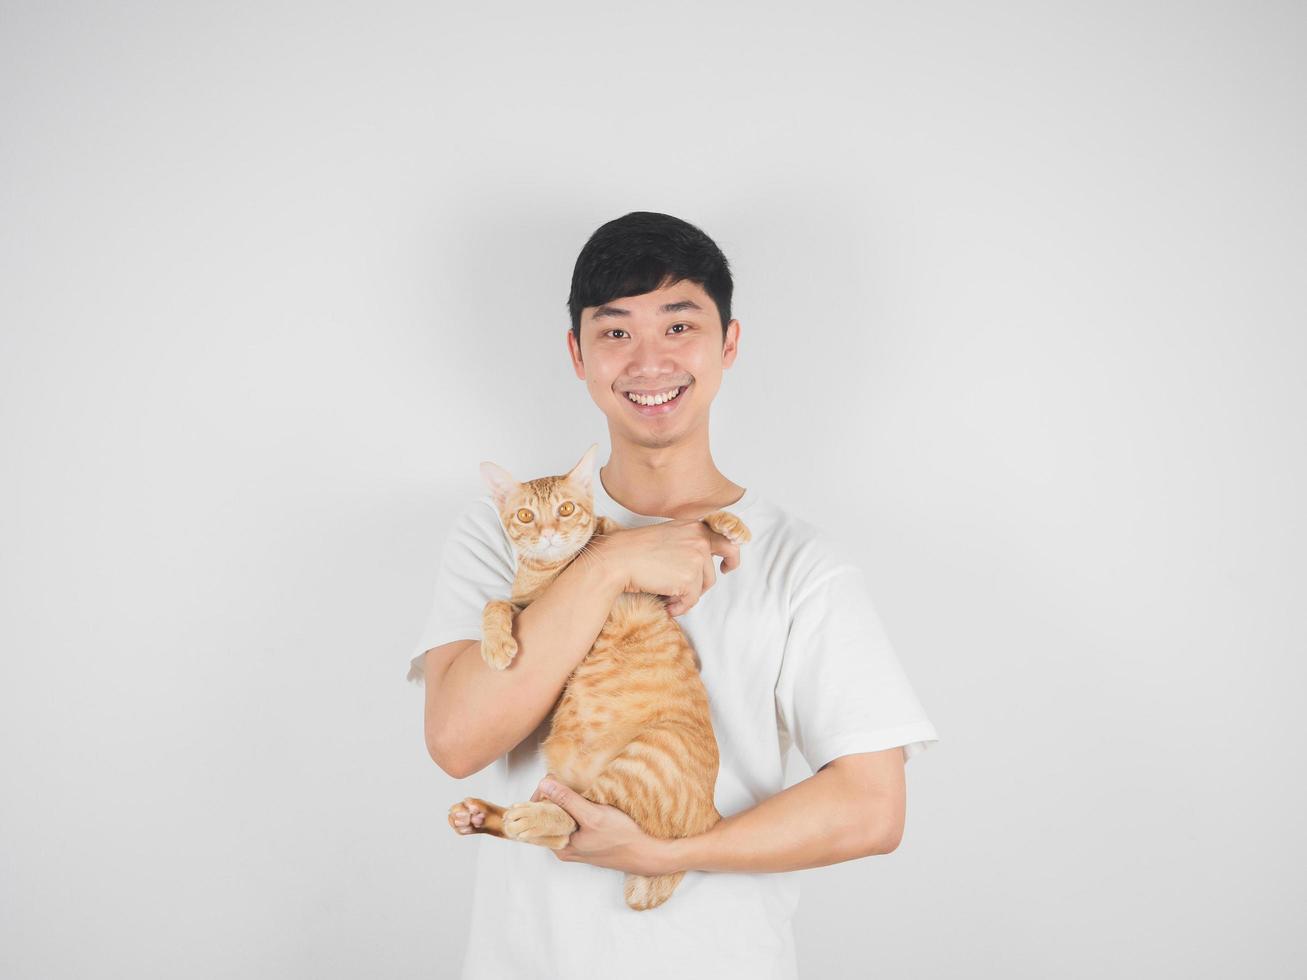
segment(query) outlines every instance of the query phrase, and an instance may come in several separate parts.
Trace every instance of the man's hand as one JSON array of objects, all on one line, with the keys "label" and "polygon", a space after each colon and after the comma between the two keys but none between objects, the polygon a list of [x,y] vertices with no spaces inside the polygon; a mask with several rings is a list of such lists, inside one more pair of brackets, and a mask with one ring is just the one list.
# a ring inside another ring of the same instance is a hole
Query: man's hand
[{"label": "man's hand", "polygon": [[642,875],[657,875],[671,871],[665,841],[647,834],[622,810],[590,801],[550,776],[546,776],[538,785],[530,801],[549,800],[561,807],[577,822],[578,829],[573,831],[565,847],[552,851],[560,860],[575,861]]},{"label": "man's hand", "polygon": [[726,573],[738,567],[740,558],[739,546],[700,520],[672,520],[650,525],[622,529],[605,536],[601,546],[605,556],[616,562],[624,581],[623,592],[644,592],[667,597],[667,611],[674,616],[682,615],[695,605],[703,593],[716,582],[716,572],[713,555],[722,555],[721,572]]}]

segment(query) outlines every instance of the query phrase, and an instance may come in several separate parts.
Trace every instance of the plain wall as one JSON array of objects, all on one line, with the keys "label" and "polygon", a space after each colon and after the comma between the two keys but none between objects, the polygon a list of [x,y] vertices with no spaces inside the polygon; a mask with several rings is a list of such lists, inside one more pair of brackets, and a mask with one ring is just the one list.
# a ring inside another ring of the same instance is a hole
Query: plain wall
[{"label": "plain wall", "polygon": [[575,256],[594,227],[629,210],[669,211],[703,227],[733,262],[741,352],[713,408],[712,450],[723,472],[824,528],[845,527],[861,550],[884,624],[942,740],[908,766],[908,831],[895,854],[807,872],[797,926],[802,973],[896,978],[1291,977],[1305,973],[1303,864],[1304,508],[1307,19],[1293,4],[824,4],[796,7],[268,3],[215,5],[5,3],[0,34],[0,656],[0,974],[15,977],[450,977],[462,955],[474,849],[502,843],[454,836],[445,809],[478,784],[446,778],[423,748],[421,689],[404,682],[451,514],[481,488],[481,459],[530,475],[564,472],[607,429],[565,357],[567,289]]}]

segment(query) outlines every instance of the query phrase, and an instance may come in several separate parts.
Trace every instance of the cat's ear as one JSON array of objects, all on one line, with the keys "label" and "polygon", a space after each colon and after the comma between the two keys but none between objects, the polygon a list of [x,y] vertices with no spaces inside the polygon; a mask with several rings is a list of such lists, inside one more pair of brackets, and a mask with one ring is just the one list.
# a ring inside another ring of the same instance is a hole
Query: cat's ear
[{"label": "cat's ear", "polygon": [[482,475],[490,489],[497,507],[502,510],[509,495],[519,489],[521,485],[507,470],[490,461],[481,462],[479,469]]},{"label": "cat's ear", "polygon": [[566,476],[566,481],[586,493],[593,496],[593,487],[594,463],[599,447],[599,443],[593,443],[586,451],[580,460]]}]

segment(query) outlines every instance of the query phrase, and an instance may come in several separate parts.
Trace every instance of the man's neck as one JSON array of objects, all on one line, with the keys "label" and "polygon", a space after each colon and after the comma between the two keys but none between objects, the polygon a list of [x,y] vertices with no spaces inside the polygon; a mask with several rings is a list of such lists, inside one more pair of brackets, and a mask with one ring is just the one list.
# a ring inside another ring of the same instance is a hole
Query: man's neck
[{"label": "man's neck", "polygon": [[655,449],[631,448],[615,445],[608,461],[601,469],[599,475],[604,490],[613,501],[638,514],[679,519],[696,519],[714,511],[727,508],[741,497],[746,490],[725,477],[716,467],[706,446],[699,453],[684,447],[671,447]]}]

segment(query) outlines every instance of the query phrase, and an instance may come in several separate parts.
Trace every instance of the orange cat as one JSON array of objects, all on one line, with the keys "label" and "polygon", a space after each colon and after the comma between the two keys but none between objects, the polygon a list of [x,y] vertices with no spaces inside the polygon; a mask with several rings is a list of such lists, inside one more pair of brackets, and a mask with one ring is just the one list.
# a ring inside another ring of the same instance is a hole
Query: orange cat
[{"label": "orange cat", "polygon": [[[590,801],[620,808],[653,837],[670,838],[704,833],[722,818],[713,804],[719,756],[695,651],[660,597],[645,593],[624,593],[618,597],[590,652],[572,673],[555,708],[550,733],[540,746],[550,773]],[[593,513],[592,476],[595,444],[569,473],[517,483],[508,472],[488,461],[481,466],[519,561],[511,599],[486,602],[481,653],[489,667],[508,669],[518,649],[512,634],[512,617],[538,596],[569,563],[583,553],[592,536],[619,530],[621,525]],[[506,809],[472,797],[451,806],[448,822],[459,834],[482,833],[558,849],[578,825],[560,806],[548,801],[519,803]],[[628,906],[642,911],[666,902],[685,874],[679,872],[660,876],[626,875],[624,893]],[[736,544],[750,540],[750,530],[733,514],[720,510],[701,519]]]}]

